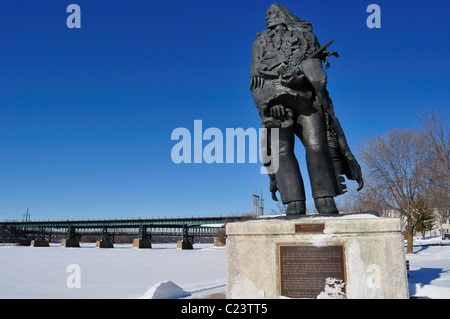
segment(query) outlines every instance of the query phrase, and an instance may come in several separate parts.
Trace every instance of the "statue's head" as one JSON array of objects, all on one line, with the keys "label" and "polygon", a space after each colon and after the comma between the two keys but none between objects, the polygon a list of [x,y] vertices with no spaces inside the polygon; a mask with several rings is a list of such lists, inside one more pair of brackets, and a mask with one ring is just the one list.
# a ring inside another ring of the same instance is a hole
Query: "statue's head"
[{"label": "statue's head", "polygon": [[289,25],[299,23],[300,19],[294,15],[292,13],[288,8],[283,5],[279,4],[273,4],[268,8],[266,15],[266,24],[269,29],[276,27],[278,25],[283,24],[287,26]]},{"label": "statue's head", "polygon": [[272,29],[281,24],[285,25],[289,29],[295,29],[312,30],[310,23],[299,18],[292,13],[288,8],[283,5],[279,4],[273,4],[268,8],[266,15],[266,23],[268,29]]}]

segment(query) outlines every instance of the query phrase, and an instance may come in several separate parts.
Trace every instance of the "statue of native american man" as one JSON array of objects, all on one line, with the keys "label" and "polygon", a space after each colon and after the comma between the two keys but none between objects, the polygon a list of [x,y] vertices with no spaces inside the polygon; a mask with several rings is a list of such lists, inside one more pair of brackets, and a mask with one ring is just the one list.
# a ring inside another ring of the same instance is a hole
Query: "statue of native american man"
[{"label": "statue of native american man", "polygon": [[339,55],[335,52],[325,51],[333,40],[321,47],[312,30],[312,24],[295,16],[284,5],[274,4],[268,9],[266,16],[267,30],[257,33],[252,49],[251,76],[250,89],[262,120],[262,127],[267,129],[268,137],[274,128],[279,129],[279,150],[275,153],[270,144],[271,138],[265,138],[269,143],[261,147],[269,157],[274,154],[278,155],[279,166],[276,172],[268,171],[270,179],[270,189],[273,200],[278,200],[275,192],[279,191],[283,203],[287,205],[286,215],[295,217],[306,213],[304,185],[297,160],[294,154],[295,135],[300,139],[306,149],[306,163],[311,185],[312,195],[319,214],[333,215],[339,213],[333,197],[345,193],[344,174],[348,179],[358,181],[358,191],[364,186],[360,166],[350,150],[340,124],[334,113],[334,107],[326,88],[327,76],[322,66],[322,62],[328,68],[328,57]]}]

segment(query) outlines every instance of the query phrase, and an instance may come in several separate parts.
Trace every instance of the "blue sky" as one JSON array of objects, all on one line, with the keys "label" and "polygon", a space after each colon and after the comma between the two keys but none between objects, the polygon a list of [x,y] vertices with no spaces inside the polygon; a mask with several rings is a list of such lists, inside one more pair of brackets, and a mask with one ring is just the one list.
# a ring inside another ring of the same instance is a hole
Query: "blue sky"
[{"label": "blue sky", "polygon": [[[174,164],[170,155],[175,142],[170,139],[172,131],[180,126],[193,130],[194,120],[201,119],[204,128],[259,128],[260,120],[249,89],[251,47],[256,33],[265,29],[265,12],[273,1],[197,0],[188,1],[48,0],[2,0],[0,10],[0,219],[20,219],[29,207],[33,219],[163,217],[239,214],[250,212],[255,184],[264,197],[267,211],[273,206],[268,189],[268,177],[259,174],[260,164]],[[367,139],[393,128],[414,127],[418,114],[431,104],[438,111],[449,117],[449,68],[446,56],[450,51],[448,15],[450,6],[447,1],[382,1],[346,0],[302,1],[280,1],[301,18],[311,22],[321,45],[335,37],[332,49],[339,52],[341,58],[331,60],[328,88],[351,148],[355,151]],[[77,3],[81,9],[81,29],[70,29],[66,27],[67,5]],[[367,5],[377,3],[381,9],[381,29],[369,29],[366,25]],[[298,159],[303,162],[302,145],[297,143]],[[306,169],[302,163],[302,170],[307,184]]]}]

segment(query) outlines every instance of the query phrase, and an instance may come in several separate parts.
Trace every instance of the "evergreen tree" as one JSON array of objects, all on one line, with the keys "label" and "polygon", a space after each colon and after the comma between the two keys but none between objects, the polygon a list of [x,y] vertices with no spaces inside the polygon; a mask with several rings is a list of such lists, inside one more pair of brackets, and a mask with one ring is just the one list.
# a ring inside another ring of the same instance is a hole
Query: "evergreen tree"
[{"label": "evergreen tree", "polygon": [[415,230],[421,232],[424,239],[425,237],[425,231],[431,231],[434,227],[434,216],[432,210],[428,204],[423,198],[419,198],[416,203],[413,214],[414,222],[415,226]]}]

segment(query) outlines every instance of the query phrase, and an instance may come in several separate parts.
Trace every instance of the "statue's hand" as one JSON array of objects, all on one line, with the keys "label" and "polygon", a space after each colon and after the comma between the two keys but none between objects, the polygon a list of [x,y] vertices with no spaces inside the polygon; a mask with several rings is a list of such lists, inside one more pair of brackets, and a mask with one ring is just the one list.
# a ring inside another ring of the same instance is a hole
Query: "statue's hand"
[{"label": "statue's hand", "polygon": [[278,201],[278,199],[276,195],[276,193],[278,190],[277,184],[276,183],[275,176],[273,175],[269,175],[270,179],[270,190],[272,197],[272,198],[274,201]]},{"label": "statue's hand", "polygon": [[283,105],[279,104],[278,104],[271,107],[269,112],[271,117],[278,117],[278,118],[285,115],[285,109]]},{"label": "statue's hand", "polygon": [[353,155],[350,151],[344,152],[344,156],[348,159],[348,162],[350,166],[351,173],[355,181],[356,180],[358,184],[357,192],[358,191],[360,191],[364,186],[364,182],[362,176],[361,169],[357,161]]},{"label": "statue's hand", "polygon": [[363,190],[362,189],[364,186],[364,182],[362,178],[360,178],[356,181],[358,182],[358,186],[357,191]]}]

